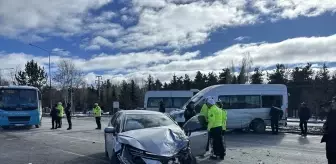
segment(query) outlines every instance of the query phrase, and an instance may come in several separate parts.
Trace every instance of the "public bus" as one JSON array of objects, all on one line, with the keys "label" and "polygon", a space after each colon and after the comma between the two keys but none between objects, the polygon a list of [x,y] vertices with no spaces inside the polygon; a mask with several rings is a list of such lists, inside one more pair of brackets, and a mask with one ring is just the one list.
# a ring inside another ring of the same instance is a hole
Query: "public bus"
[{"label": "public bus", "polygon": [[192,89],[193,90],[189,90],[169,91],[147,91],[145,95],[144,102],[144,109],[146,110],[159,111],[159,107],[160,101],[164,102],[166,112],[168,113],[173,110],[176,109],[180,108],[193,96],[198,92],[198,90]]},{"label": "public bus", "polygon": [[0,125],[3,129],[7,129],[13,126],[34,126],[38,129],[41,125],[42,118],[42,97],[40,92],[37,88],[29,86],[0,86]]},{"label": "public bus", "polygon": [[287,86],[280,84],[225,84],[219,85],[210,86],[202,90],[185,103],[181,109],[173,111],[169,114],[178,122],[185,122],[183,113],[186,107],[190,102],[194,102],[196,112],[199,113],[203,104],[205,103],[204,99],[209,96],[213,97],[217,101],[221,101],[223,104],[223,108],[227,110],[228,115],[227,126],[228,129],[251,129],[256,132],[261,133],[265,131],[266,127],[270,125],[270,119],[269,112],[272,105],[279,108],[283,111],[283,116],[280,121],[279,125],[287,126],[287,117],[288,99]]}]

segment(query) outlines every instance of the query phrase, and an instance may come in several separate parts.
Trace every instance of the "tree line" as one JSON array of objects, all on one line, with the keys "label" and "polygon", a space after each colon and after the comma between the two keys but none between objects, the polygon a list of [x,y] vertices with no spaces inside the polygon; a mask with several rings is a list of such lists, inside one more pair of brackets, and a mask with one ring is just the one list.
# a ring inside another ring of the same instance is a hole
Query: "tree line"
[{"label": "tree line", "polygon": [[289,116],[295,116],[301,102],[306,102],[312,110],[315,115],[320,113],[320,105],[331,99],[336,93],[336,76],[329,71],[326,63],[317,71],[313,71],[311,63],[307,63],[304,67],[287,68],[284,64],[277,64],[273,72],[264,71],[259,68],[254,68],[254,72],[250,73],[251,66],[244,58],[237,71],[235,66],[224,68],[218,73],[214,72],[204,73],[197,71],[194,79],[191,79],[188,74],[181,76],[177,76],[174,74],[169,82],[162,82],[150,74],[144,81],[144,85],[133,79],[127,81],[125,80],[120,83],[114,83],[109,79],[105,80],[98,84],[86,84],[84,80],[84,73],[79,69],[69,60],[62,60],[57,64],[58,68],[52,77],[53,81],[51,90],[47,82],[48,77],[43,67],[41,67],[33,60],[27,62],[24,70],[18,71],[15,75],[15,84],[20,85],[29,85],[37,87],[42,91],[44,106],[50,106],[49,92],[51,92],[53,104],[60,101],[65,103],[72,102],[76,111],[90,110],[93,103],[98,102],[105,112],[112,110],[113,101],[119,101],[121,109],[133,109],[137,107],[143,107],[144,97],[146,91],[155,90],[184,90],[197,89],[201,90],[209,86],[220,84],[244,84],[248,83],[255,84],[261,84],[265,83],[272,84],[284,84],[287,86],[289,95]]}]

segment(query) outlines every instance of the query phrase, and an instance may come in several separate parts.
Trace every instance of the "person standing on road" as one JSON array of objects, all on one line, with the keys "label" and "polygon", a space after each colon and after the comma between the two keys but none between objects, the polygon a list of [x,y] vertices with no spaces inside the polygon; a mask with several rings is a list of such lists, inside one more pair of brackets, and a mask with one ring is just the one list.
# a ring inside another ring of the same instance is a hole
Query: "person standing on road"
[{"label": "person standing on road", "polygon": [[58,125],[58,113],[57,104],[55,104],[53,108],[51,110],[50,114],[52,121],[52,128],[50,129],[57,129]]},{"label": "person standing on road", "polygon": [[271,118],[271,122],[272,134],[277,135],[278,133],[279,125],[278,127],[279,123],[281,109],[280,109],[274,105],[276,104],[274,102],[272,106],[269,114]]},{"label": "person standing on road", "polygon": [[[202,107],[200,111],[200,115],[203,115],[205,118],[206,123],[208,123],[208,107],[206,103],[207,103],[207,99],[211,98],[210,99],[212,98],[210,97],[208,97],[203,100],[204,102]],[[206,151],[209,151],[209,147],[211,140],[211,138],[210,131],[208,131],[208,139],[206,149]]]},{"label": "person standing on road", "polygon": [[160,101],[159,107],[159,111],[162,113],[165,113],[165,105],[163,101],[164,100]]},{"label": "person standing on road", "polygon": [[329,109],[327,116],[327,118],[323,126],[323,130],[324,134],[322,138],[321,143],[325,142],[326,144],[326,156],[328,160],[328,164],[336,164],[336,122],[336,97],[333,97],[331,104],[331,106]]},{"label": "person standing on road", "polygon": [[71,114],[71,103],[68,103],[65,109],[65,113],[67,118],[68,126],[69,126],[67,130],[71,130],[72,129]]},{"label": "person standing on road", "polygon": [[224,152],[224,156],[226,156],[226,145],[225,134],[226,130],[227,116],[227,112],[224,108],[223,110],[223,103],[222,105],[221,101],[217,101],[219,102],[216,102],[216,104],[218,107],[219,108],[222,110],[222,123],[223,121],[222,130],[223,142]]},{"label": "person standing on road", "polygon": [[186,109],[184,113],[185,122],[186,122],[190,119],[196,115],[196,112],[194,108],[194,104],[195,103],[191,102],[186,106]]},{"label": "person standing on road", "polygon": [[62,126],[62,118],[64,114],[64,109],[61,102],[59,102],[57,106],[58,114],[58,124],[57,128],[61,128]]},{"label": "person standing on road", "polygon": [[301,105],[299,112],[300,124],[301,133],[300,135],[306,136],[307,134],[307,125],[308,121],[311,116],[311,113],[309,108],[308,108],[306,103],[304,102],[302,102]]},{"label": "person standing on road", "polygon": [[207,99],[208,111],[208,132],[209,130],[211,135],[212,141],[212,145],[214,153],[214,154],[210,156],[210,159],[214,159],[214,160],[218,159],[218,156],[222,161],[224,158],[224,151],[222,133],[222,128],[223,124],[222,115],[222,110],[217,107],[214,99],[210,98],[212,99]]},{"label": "person standing on road", "polygon": [[95,103],[94,106],[93,111],[97,126],[96,130],[97,129],[99,129],[100,131],[101,127],[101,109],[98,105],[98,103]]}]

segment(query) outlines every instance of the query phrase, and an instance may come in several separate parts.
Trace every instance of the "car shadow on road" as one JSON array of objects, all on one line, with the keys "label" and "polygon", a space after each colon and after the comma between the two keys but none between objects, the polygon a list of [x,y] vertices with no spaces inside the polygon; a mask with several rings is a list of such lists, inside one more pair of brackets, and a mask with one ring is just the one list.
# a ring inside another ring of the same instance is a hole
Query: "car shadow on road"
[{"label": "car shadow on road", "polygon": [[66,162],[63,163],[65,164],[109,164],[109,162],[107,158],[106,159],[105,154],[103,151],[102,153],[98,153],[85,156],[82,156]]}]

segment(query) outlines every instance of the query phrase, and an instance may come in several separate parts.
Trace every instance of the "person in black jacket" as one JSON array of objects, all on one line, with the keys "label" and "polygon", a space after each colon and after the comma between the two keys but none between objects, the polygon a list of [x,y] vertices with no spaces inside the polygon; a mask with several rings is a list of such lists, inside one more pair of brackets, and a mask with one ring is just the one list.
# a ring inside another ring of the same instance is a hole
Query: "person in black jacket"
[{"label": "person in black jacket", "polygon": [[326,156],[328,160],[328,164],[335,164],[336,162],[336,120],[336,97],[333,98],[333,99],[327,115],[327,119],[323,126],[323,130],[324,134],[322,138],[321,143],[325,142],[326,144]]},{"label": "person in black jacket", "polygon": [[300,123],[301,135],[302,135],[306,136],[307,134],[307,123],[310,117],[311,117],[311,113],[309,108],[308,108],[306,103],[304,102],[302,102],[301,105],[299,112]]},{"label": "person in black jacket", "polygon": [[71,130],[72,129],[71,114],[71,103],[68,103],[65,109],[65,115],[66,113],[67,121],[69,126],[67,130]]},{"label": "person in black jacket", "polygon": [[274,105],[276,104],[274,102],[272,106],[269,114],[271,118],[271,122],[272,134],[278,134],[279,125],[279,121],[282,116],[281,115],[281,109],[280,109]]},{"label": "person in black jacket", "polygon": [[58,121],[58,112],[60,112],[56,109],[57,105],[56,103],[53,108],[51,110],[50,115],[52,119],[52,128],[50,129],[57,129]]},{"label": "person in black jacket", "polygon": [[194,109],[194,104],[195,103],[191,102],[186,106],[186,109],[184,113],[185,122],[186,122],[190,119],[196,115],[196,111]]},{"label": "person in black jacket", "polygon": [[165,113],[165,105],[163,101],[160,101],[159,107],[159,111],[162,113]]}]

